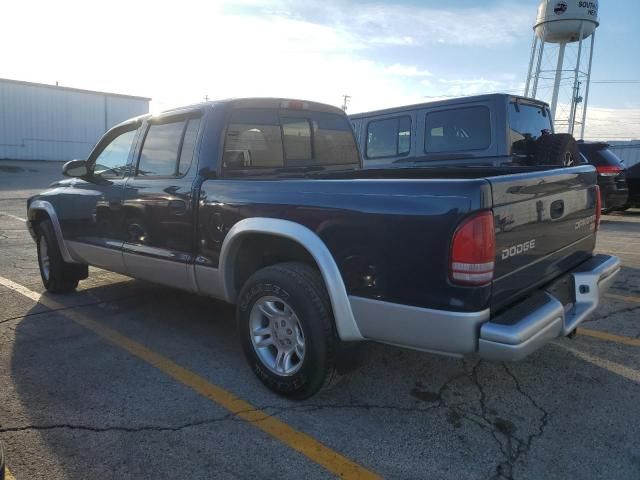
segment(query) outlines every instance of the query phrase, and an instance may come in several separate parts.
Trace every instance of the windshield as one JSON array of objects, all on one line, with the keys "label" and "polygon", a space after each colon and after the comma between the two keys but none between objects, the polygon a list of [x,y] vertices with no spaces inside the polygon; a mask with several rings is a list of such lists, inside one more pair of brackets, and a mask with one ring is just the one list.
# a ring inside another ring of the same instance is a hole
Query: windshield
[{"label": "windshield", "polygon": [[553,133],[551,121],[549,112],[546,106],[511,102],[509,106],[508,116],[510,131],[511,153],[515,155],[531,155],[535,154],[535,141],[542,135],[548,133]]}]

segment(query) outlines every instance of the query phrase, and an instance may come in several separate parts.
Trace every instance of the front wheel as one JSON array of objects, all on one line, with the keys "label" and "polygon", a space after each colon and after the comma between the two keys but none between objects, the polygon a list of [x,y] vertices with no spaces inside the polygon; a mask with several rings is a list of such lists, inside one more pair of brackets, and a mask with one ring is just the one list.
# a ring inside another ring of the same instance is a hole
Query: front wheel
[{"label": "front wheel", "polygon": [[330,302],[319,272],[305,263],[289,262],[266,267],[255,273],[245,284],[240,294],[237,309],[240,338],[245,355],[253,371],[266,386],[278,394],[295,399],[308,398],[330,383],[334,375],[337,343]]},{"label": "front wheel", "polygon": [[65,263],[61,254],[56,236],[51,221],[47,219],[40,222],[36,228],[37,235],[36,240],[38,262],[42,280],[47,291],[54,293],[67,293],[73,291],[77,286],[80,279],[87,278],[87,265]]}]

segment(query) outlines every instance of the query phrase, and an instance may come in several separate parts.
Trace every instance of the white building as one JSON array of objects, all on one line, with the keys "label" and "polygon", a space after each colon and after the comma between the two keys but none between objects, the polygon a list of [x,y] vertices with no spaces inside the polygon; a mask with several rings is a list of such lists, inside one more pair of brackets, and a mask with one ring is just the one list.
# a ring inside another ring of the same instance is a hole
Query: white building
[{"label": "white building", "polygon": [[149,98],[117,94],[5,79],[0,79],[0,159],[35,160],[65,160],[86,158],[94,145],[110,127],[126,119],[149,112]]}]

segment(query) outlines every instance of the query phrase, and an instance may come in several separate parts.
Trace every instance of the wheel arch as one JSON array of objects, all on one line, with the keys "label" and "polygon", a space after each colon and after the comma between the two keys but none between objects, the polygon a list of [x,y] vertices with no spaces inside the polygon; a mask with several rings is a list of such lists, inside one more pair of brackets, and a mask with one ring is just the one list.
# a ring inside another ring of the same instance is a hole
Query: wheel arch
[{"label": "wheel arch", "polygon": [[28,212],[28,226],[30,233],[35,241],[36,237],[35,225],[42,220],[49,219],[52,224],[63,260],[68,263],[77,263],[70,254],[63,236],[60,224],[59,219],[52,204],[50,202],[42,200],[35,200],[29,205]]},{"label": "wheel arch", "polygon": [[293,242],[306,251],[321,274],[331,302],[337,331],[340,338],[345,341],[362,340],[362,336],[355,321],[346,289],[339,270],[332,255],[323,241],[310,229],[298,223],[286,220],[260,217],[256,217],[242,220],[234,225],[229,231],[226,236],[221,249],[219,270],[222,277],[223,291],[226,300],[231,303],[235,303],[239,292],[235,279],[235,268],[237,257],[245,240],[256,235],[282,238]]}]

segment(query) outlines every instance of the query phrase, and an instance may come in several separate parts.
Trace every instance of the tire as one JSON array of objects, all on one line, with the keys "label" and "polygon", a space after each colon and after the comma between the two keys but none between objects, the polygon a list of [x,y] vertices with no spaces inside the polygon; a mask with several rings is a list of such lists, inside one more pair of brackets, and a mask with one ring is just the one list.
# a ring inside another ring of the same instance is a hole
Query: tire
[{"label": "tire", "polygon": [[88,277],[88,269],[87,265],[65,263],[62,257],[52,223],[48,218],[40,222],[36,227],[36,231],[37,235],[36,240],[39,268],[42,280],[46,290],[52,293],[68,293],[76,289],[79,281],[80,280]]},{"label": "tire", "polygon": [[573,166],[578,165],[580,156],[578,146],[573,136],[569,134],[549,134],[540,136],[535,143],[535,157],[534,161],[536,165]]},{"label": "tire", "polygon": [[245,283],[239,296],[236,313],[241,343],[249,365],[259,379],[271,390],[285,397],[298,400],[307,398],[330,385],[335,375],[335,366],[338,344],[329,298],[319,272],[306,264],[295,262],[287,262],[263,268],[257,272]]},{"label": "tire", "polygon": [[4,447],[2,442],[0,440],[0,480],[5,480],[5,473],[6,475],[5,466],[5,460]]}]

